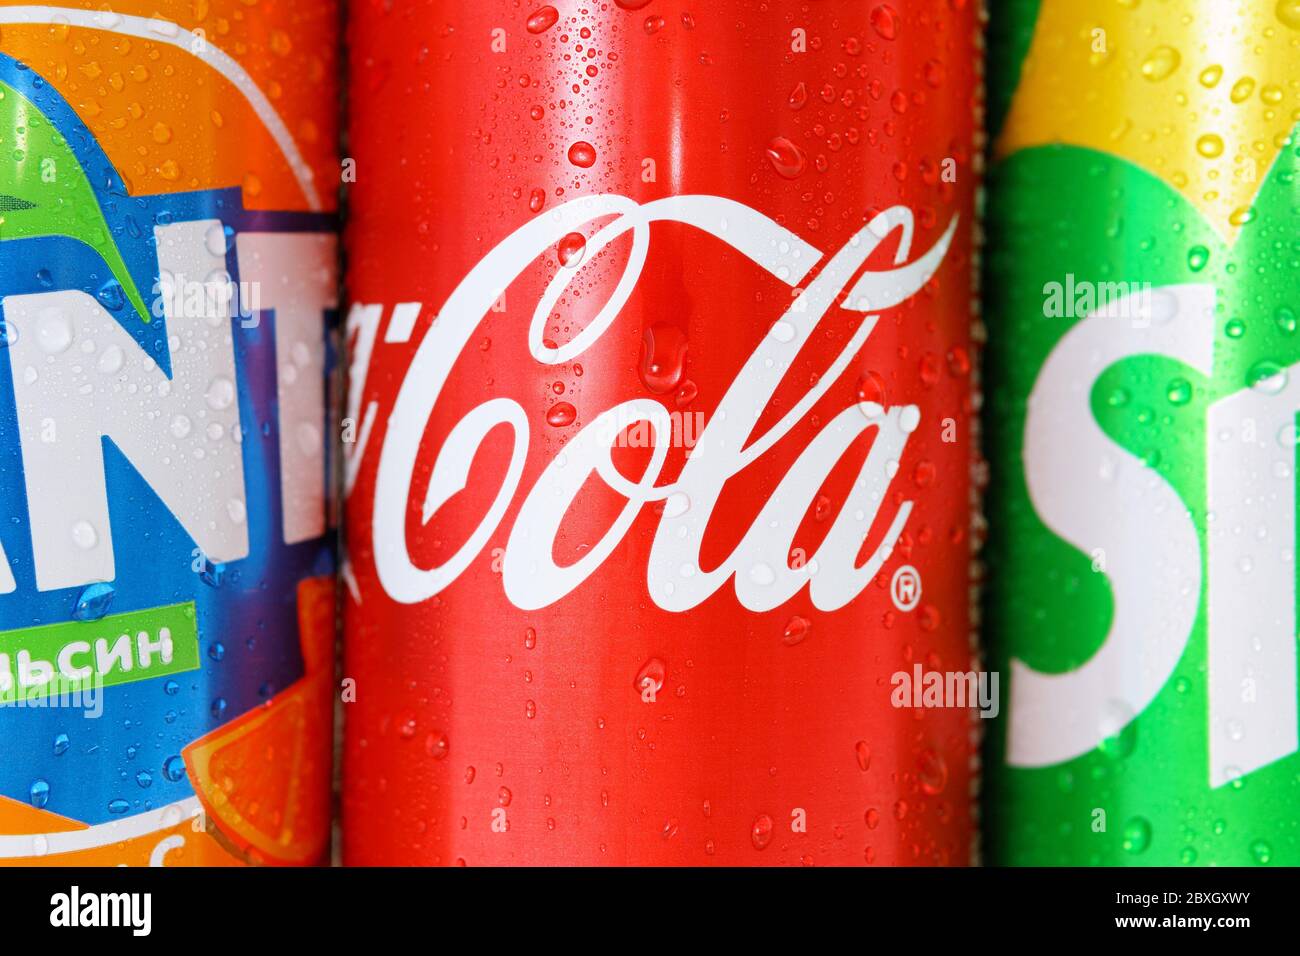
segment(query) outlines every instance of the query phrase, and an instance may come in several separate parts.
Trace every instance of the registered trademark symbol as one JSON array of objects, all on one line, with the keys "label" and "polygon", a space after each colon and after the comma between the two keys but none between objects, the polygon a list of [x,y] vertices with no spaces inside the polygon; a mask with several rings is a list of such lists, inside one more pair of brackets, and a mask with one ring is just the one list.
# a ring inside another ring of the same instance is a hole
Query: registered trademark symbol
[{"label": "registered trademark symbol", "polygon": [[905,565],[898,568],[892,577],[890,589],[891,597],[896,608],[903,613],[913,610],[920,601],[922,591],[920,574],[912,565]]}]

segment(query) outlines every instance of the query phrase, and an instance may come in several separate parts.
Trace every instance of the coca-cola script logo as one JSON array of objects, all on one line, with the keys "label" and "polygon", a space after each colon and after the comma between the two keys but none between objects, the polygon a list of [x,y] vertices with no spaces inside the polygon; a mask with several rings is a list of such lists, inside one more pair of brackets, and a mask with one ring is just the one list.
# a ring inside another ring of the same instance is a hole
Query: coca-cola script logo
[{"label": "coca-cola script logo", "polygon": [[[917,406],[850,405],[829,420],[797,457],[729,558],[708,572],[700,568],[700,544],[725,483],[788,434],[847,368],[874,329],[880,312],[913,297],[940,267],[957,228],[956,216],[932,248],[908,263],[914,224],[911,209],[897,205],[878,214],[827,263],[762,339],[726,391],[675,481],[658,486],[673,428],[667,407],[654,399],[632,399],[601,412],[567,443],[526,493],[500,562],[505,596],[524,611],[550,606],[574,590],[609,557],[646,503],[665,502],[645,570],[649,596],[664,611],[693,609],[733,578],[737,600],[753,612],[774,609],[807,585],[813,605],[828,612],[848,604],[867,586],[888,558],[912,511],[912,501],[901,502],[879,546],[860,568],[854,562],[889,488],[907,441],[921,421]],[[489,431],[505,425],[514,433],[510,464],[489,508],[457,553],[436,568],[417,567],[407,547],[405,521],[421,439],[453,366],[503,289],[562,238],[598,220],[609,220],[588,239],[588,259],[630,230],[631,251],[619,282],[594,318],[568,342],[556,347],[542,338],[546,321],[579,269],[560,269],[540,297],[528,331],[529,352],[538,362],[556,366],[582,355],[613,323],[636,286],[647,258],[651,223],[665,221],[687,224],[720,240],[796,289],[825,255],[775,222],[743,204],[707,194],[673,197],[641,205],[615,194],[575,199],[517,229],[479,262],[449,297],[417,348],[393,406],[378,462],[372,528],[377,577],[393,601],[413,605],[439,593],[463,573],[496,531],[518,491],[530,441],[529,419],[517,401],[497,396],[474,408],[450,430],[437,454],[421,511],[425,522],[466,485],[471,460]],[[768,406],[784,370],[835,304],[863,316],[834,360],[775,426],[753,438],[754,410]],[[872,428],[879,429],[850,493],[815,555],[799,567],[788,566],[790,542],[828,473],[856,438]],[[576,563],[560,566],[553,558],[553,544],[568,507],[593,473],[627,501],[610,528]],[[631,481],[614,467],[611,438],[630,423],[646,422],[656,439],[650,464],[638,481]],[[360,339],[353,352],[349,415],[355,422],[377,325],[378,307],[355,305],[349,317],[349,335]],[[897,229],[900,233],[893,270],[865,272],[845,291],[874,250]],[[374,405],[369,407],[347,463],[346,484],[351,487],[373,426]]]}]

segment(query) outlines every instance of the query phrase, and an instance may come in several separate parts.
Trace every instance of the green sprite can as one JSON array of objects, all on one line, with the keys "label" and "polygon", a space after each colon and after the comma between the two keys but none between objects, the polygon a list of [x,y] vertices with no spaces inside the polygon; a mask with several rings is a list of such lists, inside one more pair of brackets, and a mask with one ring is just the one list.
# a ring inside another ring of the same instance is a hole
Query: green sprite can
[{"label": "green sprite can", "polygon": [[1006,698],[987,747],[987,861],[1015,865],[1300,865],[1300,750],[1297,661],[1297,415],[1300,403],[1300,0],[1105,0],[1008,0],[994,4],[990,44],[992,168],[988,192],[986,430],[991,469],[986,630]]}]

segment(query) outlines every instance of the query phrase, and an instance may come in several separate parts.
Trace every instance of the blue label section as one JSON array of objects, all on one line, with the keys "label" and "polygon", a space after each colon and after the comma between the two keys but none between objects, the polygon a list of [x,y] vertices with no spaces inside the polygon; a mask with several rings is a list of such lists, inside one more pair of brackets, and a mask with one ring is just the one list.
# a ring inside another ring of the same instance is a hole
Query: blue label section
[{"label": "blue label section", "polygon": [[[110,599],[78,588],[37,592],[9,354],[0,347],[0,499],[8,503],[0,535],[18,589],[0,596],[0,631],[66,622],[98,610],[86,604],[108,600],[107,613],[118,614],[186,602],[195,603],[200,654],[198,671],[102,689],[102,714],[86,708],[0,709],[0,795],[92,824],[166,805],[193,794],[188,779],[173,760],[186,744],[258,705],[303,675],[297,623],[296,584],[305,577],[333,573],[333,540],[283,544],[274,313],[266,310],[253,328],[243,327],[237,314],[232,320],[250,551],[246,559],[197,573],[194,542],[165,505],[108,438],[102,442],[117,575]],[[234,239],[240,232],[334,232],[333,216],[246,211],[238,188],[148,197],[130,197],[92,135],[52,88],[14,60],[0,54],[0,79],[24,92],[64,136],[90,176],[118,248],[147,302],[159,276],[154,226],[200,219],[221,219],[229,234],[227,270],[239,282]],[[83,243],[62,237],[0,241],[0,320],[5,296],[73,289],[94,296],[111,275],[103,260]],[[142,323],[129,305],[117,310],[104,306],[170,376],[165,319]],[[327,330],[338,321],[333,313],[322,323],[328,372],[338,364]],[[322,435],[334,434],[333,424],[321,421]]]}]

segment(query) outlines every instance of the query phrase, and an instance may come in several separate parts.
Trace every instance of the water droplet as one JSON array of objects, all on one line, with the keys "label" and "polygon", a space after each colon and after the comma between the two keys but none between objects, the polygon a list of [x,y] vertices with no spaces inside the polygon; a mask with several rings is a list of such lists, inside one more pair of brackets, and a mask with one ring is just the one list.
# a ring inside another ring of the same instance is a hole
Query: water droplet
[{"label": "water droplet", "polygon": [[794,180],[802,174],[806,166],[806,157],[802,150],[790,140],[784,137],[775,137],[768,144],[766,152],[767,157],[778,174],[788,180]]},{"label": "water droplet", "polygon": [[225,257],[229,249],[229,235],[227,231],[227,227],[220,223],[215,223],[205,232],[205,244],[208,251],[213,257]]},{"label": "water droplet", "polygon": [[415,714],[407,712],[402,714],[397,723],[397,728],[399,737],[405,740],[413,740],[418,728],[418,722]]},{"label": "water droplet", "polygon": [[1181,61],[1180,55],[1176,49],[1168,46],[1161,46],[1150,52],[1141,65],[1141,73],[1148,81],[1157,82],[1167,78],[1175,72]]},{"label": "water droplet", "polygon": [[1134,817],[1125,824],[1122,833],[1122,845],[1124,850],[1132,854],[1141,854],[1149,847],[1152,835],[1151,825],[1144,817]]},{"label": "water droplet", "polygon": [[1277,0],[1277,18],[1293,30],[1300,30],[1300,0]]},{"label": "water droplet", "polygon": [[795,110],[801,109],[806,105],[808,98],[807,88],[805,82],[801,81],[793,88],[788,98],[788,103],[791,108]]},{"label": "water droplet", "polygon": [[110,801],[107,807],[108,811],[113,814],[118,815],[125,813],[130,809],[130,805],[128,801],[124,799],[118,798]]},{"label": "water droplet", "polygon": [[1212,133],[1206,133],[1199,137],[1196,143],[1196,148],[1199,154],[1206,158],[1216,158],[1223,154],[1224,148],[1223,140],[1219,135]]},{"label": "water droplet", "polygon": [[689,343],[686,333],[676,325],[657,321],[643,331],[638,368],[639,377],[647,389],[656,394],[665,394],[674,390],[684,376]]},{"label": "water droplet", "polygon": [[925,750],[919,757],[917,778],[923,792],[931,796],[937,795],[943,791],[948,779],[948,769],[942,755],[932,750]]},{"label": "water droplet", "polygon": [[1288,375],[1286,369],[1277,362],[1265,359],[1254,364],[1247,372],[1247,385],[1254,390],[1263,394],[1272,395],[1278,394],[1284,390],[1288,382]]},{"label": "water droplet", "polygon": [[442,759],[446,757],[448,752],[449,746],[448,739],[445,733],[435,730],[427,735],[425,741],[425,749],[427,754],[434,759]]},{"label": "water droplet", "polygon": [[855,758],[860,769],[865,772],[869,769],[871,761],[871,751],[869,746],[865,740],[859,740],[854,746]]},{"label": "water droplet", "polygon": [[573,165],[582,168],[590,168],[595,164],[597,156],[596,150],[589,142],[579,141],[570,146],[567,153],[568,159]]},{"label": "water droplet", "polygon": [[898,421],[900,430],[907,434],[914,432],[919,425],[920,421],[920,411],[918,407],[914,405],[903,406],[899,413]]},{"label": "water droplet", "polygon": [[97,544],[98,538],[95,528],[88,521],[82,520],[74,523],[71,530],[72,539],[77,546],[86,550],[93,548]]},{"label": "water droplet", "polygon": [[70,747],[70,741],[69,736],[65,733],[61,733],[55,736],[53,743],[53,752],[55,756],[60,756],[68,751]]},{"label": "water droplet", "polygon": [[633,11],[639,10],[649,5],[652,0],[615,0],[615,4],[620,8]]},{"label": "water droplet", "polygon": [[581,263],[586,251],[586,238],[581,232],[572,232],[562,237],[557,246],[557,256],[562,267],[575,268]]},{"label": "water droplet", "polygon": [[1193,389],[1191,383],[1183,378],[1175,378],[1169,382],[1166,391],[1166,396],[1169,402],[1176,406],[1186,405],[1191,399],[1193,395]]},{"label": "water droplet", "polygon": [[881,38],[892,41],[897,35],[897,24],[898,16],[896,11],[889,5],[883,4],[872,9],[869,18],[872,27]]},{"label": "water droplet", "polygon": [[751,839],[755,849],[764,850],[771,842],[775,829],[773,820],[769,815],[761,814],[754,821],[751,827]]},{"label": "water droplet", "polygon": [[858,407],[867,418],[876,418],[882,415],[888,402],[885,381],[879,374],[873,371],[868,371],[859,378],[857,385]]},{"label": "water droplet", "polygon": [[152,774],[145,770],[140,770],[135,776],[136,784],[143,789],[150,787],[153,781]]},{"label": "water droplet", "polygon": [[118,345],[111,345],[103,350],[97,360],[96,366],[99,372],[106,375],[112,375],[120,371],[124,363],[124,353]]},{"label": "water droplet", "polygon": [[971,362],[968,351],[960,346],[950,349],[947,355],[949,370],[952,375],[958,377],[967,375],[971,369]]},{"label": "water droplet", "polygon": [[797,615],[790,618],[784,629],[782,637],[782,643],[788,646],[793,646],[802,642],[808,635],[813,624],[806,618]]},{"label": "water droplet", "polygon": [[665,500],[664,511],[664,517],[669,519],[679,517],[689,511],[690,507],[690,499],[688,495],[682,492],[674,492]]},{"label": "water droplet", "polygon": [[178,782],[185,777],[186,771],[183,758],[179,755],[171,755],[165,759],[162,768],[163,777],[170,782]]},{"label": "water droplet", "polygon": [[926,353],[921,358],[918,364],[918,371],[921,381],[928,386],[932,386],[938,382],[941,371],[937,357],[932,353]]},{"label": "water droplet", "polygon": [[1196,245],[1189,250],[1187,260],[1188,266],[1192,271],[1197,272],[1201,271],[1208,262],[1210,254],[1208,249],[1202,245]]},{"label": "water droplet", "polygon": [[73,330],[70,320],[59,309],[47,308],[42,311],[37,323],[37,340],[41,349],[51,355],[66,351],[73,339]]},{"label": "water droplet", "polygon": [[222,410],[228,408],[234,402],[236,395],[235,385],[231,380],[223,376],[218,376],[211,381],[205,395],[207,403],[213,410]]},{"label": "water droplet", "polygon": [[72,617],[80,621],[91,621],[101,619],[107,612],[115,595],[115,590],[112,585],[100,582],[89,585],[82,590],[77,598],[73,608]]},{"label": "water droplet", "polygon": [[547,411],[546,418],[547,423],[554,427],[566,427],[574,422],[577,416],[577,409],[570,402],[558,402]]},{"label": "water droplet", "polygon": [[97,297],[102,304],[111,311],[118,311],[122,309],[126,301],[125,293],[121,285],[115,280],[109,280],[97,291]]},{"label": "water droplet", "polygon": [[644,664],[635,677],[633,686],[639,695],[643,695],[647,689],[651,689],[656,696],[662,689],[666,678],[666,663],[660,658],[652,657]]},{"label": "water droplet", "polygon": [[32,806],[39,809],[45,807],[48,801],[50,790],[50,786],[46,780],[39,778],[31,783],[29,790],[29,798]]},{"label": "water droplet", "polygon": [[1258,864],[1265,865],[1271,862],[1272,856],[1272,849],[1269,843],[1263,840],[1255,840],[1250,847],[1251,855]]},{"label": "water droplet", "polygon": [[1221,65],[1212,65],[1207,67],[1200,73],[1198,78],[1201,85],[1207,88],[1212,88],[1216,86],[1222,77],[1223,71]]},{"label": "water droplet", "polygon": [[1129,720],[1119,730],[1103,738],[1099,746],[1102,753],[1114,760],[1122,760],[1131,755],[1136,746],[1137,734],[1137,721]]},{"label": "water droplet", "polygon": [[559,15],[557,9],[553,6],[547,5],[541,7],[527,18],[526,28],[530,34],[542,34],[557,22]]}]

